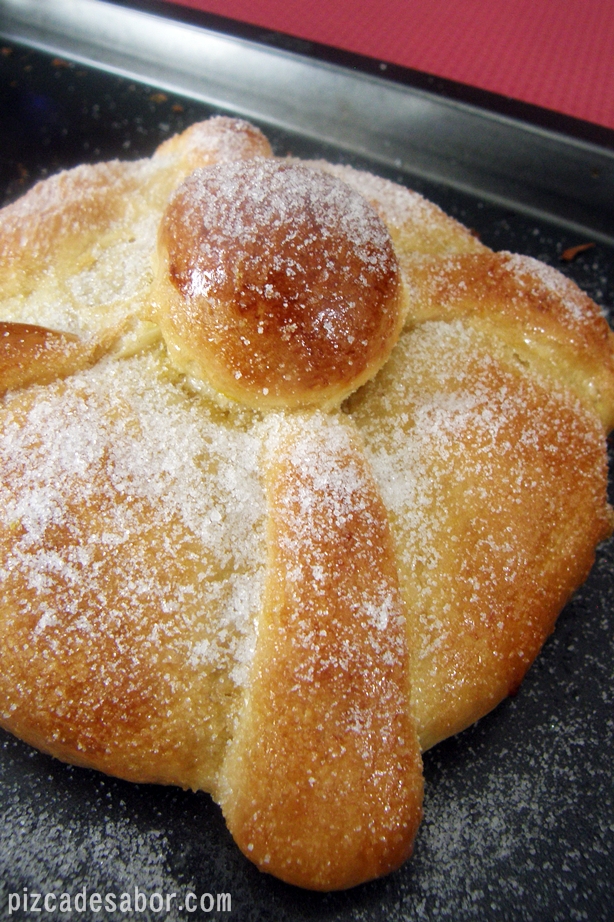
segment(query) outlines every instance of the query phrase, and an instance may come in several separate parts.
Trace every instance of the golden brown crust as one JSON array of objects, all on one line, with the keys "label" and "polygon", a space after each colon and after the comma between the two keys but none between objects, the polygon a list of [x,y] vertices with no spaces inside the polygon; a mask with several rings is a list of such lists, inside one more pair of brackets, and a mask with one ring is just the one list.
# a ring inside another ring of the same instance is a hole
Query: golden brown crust
[{"label": "golden brown crust", "polygon": [[37,325],[5,322],[0,321],[0,396],[11,390],[23,388],[33,384],[46,384],[65,377],[96,363],[111,347],[121,335],[122,330],[108,331],[106,336],[82,340],[72,334],[48,329]]},{"label": "golden brown crust", "polygon": [[351,400],[348,411],[362,433],[390,514],[396,543],[400,580],[408,609],[414,706],[423,750],[476,721],[517,688],[566,602],[588,574],[596,545],[610,534],[612,524],[606,498],[607,470],[602,427],[594,412],[584,407],[572,393],[517,362],[488,335],[455,321],[436,321],[406,332],[380,377]]},{"label": "golden brown crust", "polygon": [[0,211],[0,299],[3,305],[3,320],[39,325],[80,335],[100,334],[126,322],[127,318],[147,317],[156,236],[159,221],[171,193],[195,167],[226,159],[270,154],[268,142],[257,129],[240,120],[219,117],[195,126],[162,145],[151,159],[77,166],[37,184],[19,200]]},{"label": "golden brown crust", "polygon": [[0,322],[0,395],[8,390],[26,386],[31,383],[47,383],[70,372],[79,361],[82,348],[78,338],[72,335],[49,330],[40,326]]},{"label": "golden brown crust", "polygon": [[[129,778],[211,790],[221,803],[239,845],[259,867],[315,890],[350,886],[396,867],[409,853],[420,814],[420,750],[470,724],[518,686],[565,601],[589,572],[596,544],[610,533],[604,434],[614,423],[613,337],[595,305],[561,274],[525,257],[491,253],[471,233],[413,192],[347,167],[273,159],[267,140],[247,123],[221,118],[200,124],[163,144],[149,161],[78,168],[44,183],[0,214],[0,578],[0,724],[57,757]],[[195,167],[199,171],[166,206],[174,192]],[[185,372],[213,384],[195,389]],[[236,245],[245,225],[249,248]],[[252,221],[259,196],[267,207]]]},{"label": "golden brown crust", "polygon": [[371,204],[387,227],[393,241],[396,253],[402,268],[423,256],[444,256],[455,253],[489,252],[471,231],[446,214],[436,205],[414,191],[384,178],[345,165],[331,164],[324,161],[307,161],[306,165],[313,169],[322,170],[344,181],[367,200]]},{"label": "golden brown crust", "polygon": [[421,816],[422,782],[420,753],[411,711],[404,607],[399,596],[394,552],[385,510],[354,433],[337,423],[300,418],[281,430],[267,474],[269,563],[265,598],[248,697],[221,776],[220,799],[230,830],[243,852],[261,868],[295,885],[322,890],[347,888],[396,869],[409,855]]},{"label": "golden brown crust", "polygon": [[415,262],[406,275],[412,305],[410,324],[459,318],[488,330],[496,343],[507,348],[516,360],[566,386],[572,387],[580,398],[599,414],[606,432],[614,426],[614,362],[613,335],[605,318],[594,303],[576,284],[556,270],[529,257],[508,253],[452,254],[436,261],[427,259]]},{"label": "golden brown crust", "polygon": [[282,161],[253,160],[223,164],[192,174],[173,197],[161,224],[156,315],[174,362],[192,376],[210,381],[217,390],[250,406],[283,406],[336,405],[380,368],[397,340],[406,309],[395,253],[386,230],[371,207],[349,187],[323,173]]},{"label": "golden brown crust", "polygon": [[18,294],[24,296],[33,288],[51,266],[54,272],[73,271],[80,260],[87,260],[95,240],[120,218],[139,185],[139,165],[115,161],[93,165],[83,165],[51,177],[37,184],[25,196],[0,211],[0,290],[4,298]]},{"label": "golden brown crust", "polygon": [[259,157],[272,157],[272,151],[267,138],[252,124],[240,119],[218,116],[192,125],[182,133],[172,137],[158,147],[154,155],[154,161],[167,158],[178,163],[175,185],[184,177],[189,175],[196,169],[217,163]]},{"label": "golden brown crust", "polygon": [[[135,781],[172,783],[187,787],[212,789],[240,698],[241,679],[232,677],[250,651],[264,560],[264,505],[255,464],[255,435],[212,414],[209,407],[178,392],[162,356],[152,355],[119,362],[108,360],[81,374],[43,388],[33,387],[8,396],[0,410],[0,577],[3,589],[0,604],[0,723],[25,740],[62,759]],[[224,567],[235,570],[234,582],[223,579]]]}]

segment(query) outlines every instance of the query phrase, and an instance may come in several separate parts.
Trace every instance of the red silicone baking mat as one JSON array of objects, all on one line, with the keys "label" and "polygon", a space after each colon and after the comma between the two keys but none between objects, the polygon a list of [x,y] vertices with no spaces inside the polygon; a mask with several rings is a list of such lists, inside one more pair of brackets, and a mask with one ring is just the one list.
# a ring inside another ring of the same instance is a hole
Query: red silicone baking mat
[{"label": "red silicone baking mat", "polygon": [[237,20],[453,80],[612,128],[614,123],[614,3],[601,0],[507,0],[503,4],[482,0],[394,0],[382,4],[373,0],[336,0],[301,2],[294,0],[208,0],[171,0],[176,4]]}]

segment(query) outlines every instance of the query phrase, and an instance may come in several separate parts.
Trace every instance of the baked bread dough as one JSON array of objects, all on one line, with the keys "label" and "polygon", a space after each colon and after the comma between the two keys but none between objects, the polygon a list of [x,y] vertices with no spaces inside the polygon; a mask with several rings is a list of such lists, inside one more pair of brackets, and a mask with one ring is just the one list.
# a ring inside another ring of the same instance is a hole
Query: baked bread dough
[{"label": "baked bread dough", "polygon": [[215,389],[253,408],[334,407],[373,375],[388,357],[400,333],[408,307],[401,274],[388,231],[370,204],[346,183],[325,172],[282,160],[260,158],[222,163],[203,171],[196,170],[172,197],[161,223],[158,244],[159,265],[154,289],[157,306],[155,316],[175,365],[198,379],[209,381]]},{"label": "baked bread dough", "polygon": [[5,729],[60,759],[132,780],[208,790],[220,804],[237,845],[258,867],[296,885],[322,890],[350,887],[395,869],[410,855],[422,813],[421,752],[478,719],[518,686],[567,600],[588,574],[597,544],[610,534],[605,437],[614,422],[614,355],[611,332],[597,306],[561,274],[530,258],[490,251],[467,230],[413,191],[349,167],[276,158],[261,132],[241,120],[213,118],[169,140],[149,160],[83,166],[52,177],[0,212],[0,658],[0,720]]}]

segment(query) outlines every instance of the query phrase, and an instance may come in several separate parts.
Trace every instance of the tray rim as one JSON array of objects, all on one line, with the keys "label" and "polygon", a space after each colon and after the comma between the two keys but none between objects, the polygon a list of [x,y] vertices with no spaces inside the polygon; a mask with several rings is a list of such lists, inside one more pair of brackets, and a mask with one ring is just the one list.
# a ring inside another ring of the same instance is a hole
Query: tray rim
[{"label": "tray rim", "polygon": [[[332,145],[349,154],[358,154],[397,172],[441,183],[490,202],[554,223],[580,235],[614,246],[614,149],[527,119],[541,117],[546,110],[524,111],[525,119],[501,110],[505,100],[458,84],[442,83],[429,76],[309,43],[155,0],[0,0],[0,38],[71,60],[212,105],[220,109]],[[563,116],[557,124],[583,132],[585,123],[569,124]],[[279,93],[280,80],[289,90]]]},{"label": "tray rim", "polygon": [[107,0],[116,5],[137,9],[194,24],[211,30],[246,39],[265,45],[375,76],[441,97],[504,116],[513,120],[614,151],[614,129],[574,116],[432,73],[396,64],[382,58],[375,58],[284,32],[254,25],[247,22],[183,5],[182,0]]}]

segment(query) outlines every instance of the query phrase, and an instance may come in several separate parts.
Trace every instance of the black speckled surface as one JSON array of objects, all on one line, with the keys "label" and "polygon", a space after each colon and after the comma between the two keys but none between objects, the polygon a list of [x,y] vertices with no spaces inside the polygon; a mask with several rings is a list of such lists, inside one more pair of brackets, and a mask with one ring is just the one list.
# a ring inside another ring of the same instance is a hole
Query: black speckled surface
[{"label": "black speckled surface", "polygon": [[[405,922],[442,920],[492,922],[605,922],[614,918],[614,707],[614,544],[603,546],[589,580],[561,616],[555,632],[518,693],[474,727],[425,754],[425,817],[412,861],[390,877],[345,893],[322,895],[301,892],[259,873],[237,852],[217,808],[206,795],[131,784],[64,765],[33,750],[3,733],[0,738],[0,918],[8,917],[9,894],[32,898],[35,893],[73,896],[73,913],[13,913],[12,918],[236,919],[245,922]],[[0,204],[14,199],[38,179],[81,161],[147,155],[165,138],[213,112],[203,105],[12,45],[0,51]],[[601,243],[566,264],[559,259],[565,248],[586,242],[552,224],[542,223],[443,187],[418,181],[412,185],[476,231],[487,245],[533,255],[567,272],[604,308],[614,304],[614,252]],[[74,912],[74,897],[86,888],[87,893],[130,895],[132,912]],[[335,150],[263,127],[279,152],[339,159]],[[231,911],[190,912],[183,906],[187,892],[231,895]],[[161,894],[170,907],[135,912],[135,887],[143,895]],[[356,166],[371,166],[365,159],[352,161]],[[412,180],[389,172],[390,179]]]}]

